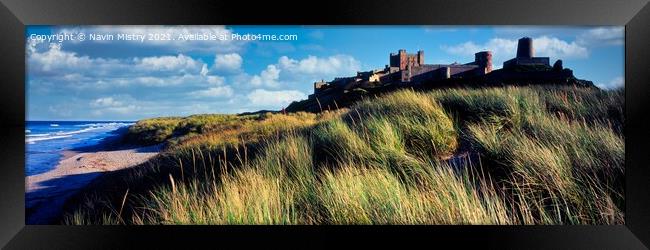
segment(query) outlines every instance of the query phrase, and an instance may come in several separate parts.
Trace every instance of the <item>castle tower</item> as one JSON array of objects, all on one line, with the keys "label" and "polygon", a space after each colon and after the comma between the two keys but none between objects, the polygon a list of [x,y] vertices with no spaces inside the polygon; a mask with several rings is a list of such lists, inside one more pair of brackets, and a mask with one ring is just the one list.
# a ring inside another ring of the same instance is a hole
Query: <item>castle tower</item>
[{"label": "castle tower", "polygon": [[405,49],[401,49],[396,53],[390,53],[390,67],[394,67],[400,70],[406,70],[409,65],[413,67],[418,67],[424,64],[424,51],[421,50],[416,53],[418,54],[408,54]]},{"label": "castle tower", "polygon": [[396,67],[400,69],[401,70],[405,69],[406,62],[407,56],[406,51],[403,49],[401,49],[397,52],[399,53],[391,53],[389,63],[390,61],[390,67]]},{"label": "castle tower", "polygon": [[314,93],[320,93],[324,88],[324,87],[328,86],[328,83],[323,80],[316,82],[314,82]]},{"label": "castle tower", "polygon": [[515,58],[505,61],[503,65],[504,69],[512,68],[517,66],[526,65],[530,66],[533,65],[546,66],[550,67],[549,62],[549,57],[535,57],[534,54],[533,42],[531,38],[527,37],[524,37],[518,40],[517,54]]},{"label": "castle tower", "polygon": [[419,50],[417,53],[417,62],[418,66],[426,64],[424,62],[424,52],[423,50]]},{"label": "castle tower", "polygon": [[399,66],[400,70],[405,70],[408,63],[408,56],[406,50],[402,49],[398,51],[399,57]]},{"label": "castle tower", "polygon": [[534,57],[534,51],[532,39],[533,38],[525,37],[518,40],[517,54],[516,57],[519,58],[530,58]]},{"label": "castle tower", "polygon": [[485,69],[485,73],[488,73],[492,71],[492,52],[490,51],[480,51],[482,52],[475,53],[475,64],[479,66],[480,67]]}]

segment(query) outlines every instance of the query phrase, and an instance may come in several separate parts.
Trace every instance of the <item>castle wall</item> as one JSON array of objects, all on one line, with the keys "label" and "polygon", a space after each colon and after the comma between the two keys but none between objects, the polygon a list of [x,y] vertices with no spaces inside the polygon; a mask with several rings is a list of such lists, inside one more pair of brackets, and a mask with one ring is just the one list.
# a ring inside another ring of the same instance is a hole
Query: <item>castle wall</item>
[{"label": "castle wall", "polygon": [[405,70],[401,71],[401,82],[412,82],[416,80],[420,81],[426,78],[427,78],[427,73],[436,70],[442,66],[440,65],[421,65],[418,67],[414,67],[408,68]]},{"label": "castle wall", "polygon": [[[461,76],[462,73],[474,73],[474,70],[480,68],[478,65],[451,65],[449,66],[450,70],[450,75],[452,78],[456,76],[457,77]],[[465,76],[469,76],[468,74],[464,74],[463,77]]]},{"label": "castle wall", "polygon": [[471,65],[453,64],[449,65],[439,64],[435,64],[433,65],[423,65],[416,68],[412,68],[410,74],[410,78],[405,79],[405,74],[408,74],[408,70],[402,74],[403,82],[419,83],[427,81],[433,81],[446,79],[448,78],[463,77],[476,75],[476,69],[484,69],[477,65]]},{"label": "castle wall", "polygon": [[534,57],[530,58],[514,58],[504,62],[503,67],[504,68],[510,68],[514,67],[518,65],[543,65],[550,66],[550,64],[549,57]]},{"label": "castle wall", "polygon": [[419,84],[428,81],[433,81],[447,79],[451,76],[451,70],[449,65],[427,65],[426,70],[421,70],[411,77],[410,82],[414,84]]}]

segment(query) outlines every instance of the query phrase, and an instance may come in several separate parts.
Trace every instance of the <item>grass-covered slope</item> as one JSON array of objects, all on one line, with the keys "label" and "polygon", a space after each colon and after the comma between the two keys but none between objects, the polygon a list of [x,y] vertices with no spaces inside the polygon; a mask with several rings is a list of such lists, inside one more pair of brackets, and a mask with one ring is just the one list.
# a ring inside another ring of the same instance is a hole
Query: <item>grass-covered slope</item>
[{"label": "grass-covered slope", "polygon": [[270,114],[242,116],[224,115],[205,115],[182,118],[159,118],[140,121],[130,129],[129,135],[144,143],[169,142],[170,146],[160,157],[144,165],[121,172],[108,174],[87,191],[63,222],[73,224],[576,224],[621,224],[624,218],[623,179],[624,174],[623,91],[603,91],[593,88],[549,87],[510,87],[481,89],[449,89],[420,92],[405,90],[362,101],[350,107],[316,114],[306,113]]}]

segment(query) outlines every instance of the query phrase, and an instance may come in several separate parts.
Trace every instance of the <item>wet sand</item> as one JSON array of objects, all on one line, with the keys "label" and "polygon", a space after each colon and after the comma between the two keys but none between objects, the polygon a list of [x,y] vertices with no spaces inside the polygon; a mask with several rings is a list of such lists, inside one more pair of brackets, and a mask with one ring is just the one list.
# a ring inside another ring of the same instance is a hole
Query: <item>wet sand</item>
[{"label": "wet sand", "polygon": [[124,147],[120,148],[110,147],[105,144],[89,148],[85,148],[74,151],[63,152],[63,158],[55,168],[47,172],[25,178],[25,194],[27,224],[48,224],[52,223],[59,224],[55,220],[60,217],[65,201],[96,178],[106,172],[132,167],[142,163],[157,155],[161,149],[161,145],[157,145],[145,147]]}]

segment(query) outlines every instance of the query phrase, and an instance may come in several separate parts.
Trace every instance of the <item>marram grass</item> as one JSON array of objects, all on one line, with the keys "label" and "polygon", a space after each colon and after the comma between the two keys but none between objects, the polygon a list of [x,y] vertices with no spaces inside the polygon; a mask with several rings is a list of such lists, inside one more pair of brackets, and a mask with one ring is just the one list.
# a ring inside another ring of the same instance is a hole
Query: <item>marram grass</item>
[{"label": "marram grass", "polygon": [[[170,146],[155,160],[126,172],[109,176],[63,219],[66,224],[622,224],[624,220],[624,177],[623,90],[605,91],[591,88],[553,87],[509,87],[480,89],[449,89],[420,92],[405,90],[362,101],[348,108],[316,114],[300,113],[239,116],[229,115],[200,115],[183,118],[159,118],[140,121],[129,130],[132,138],[142,138],[147,143],[167,142]],[[450,161],[462,155],[470,155],[460,161]],[[122,191],[114,192],[116,184]]]}]

